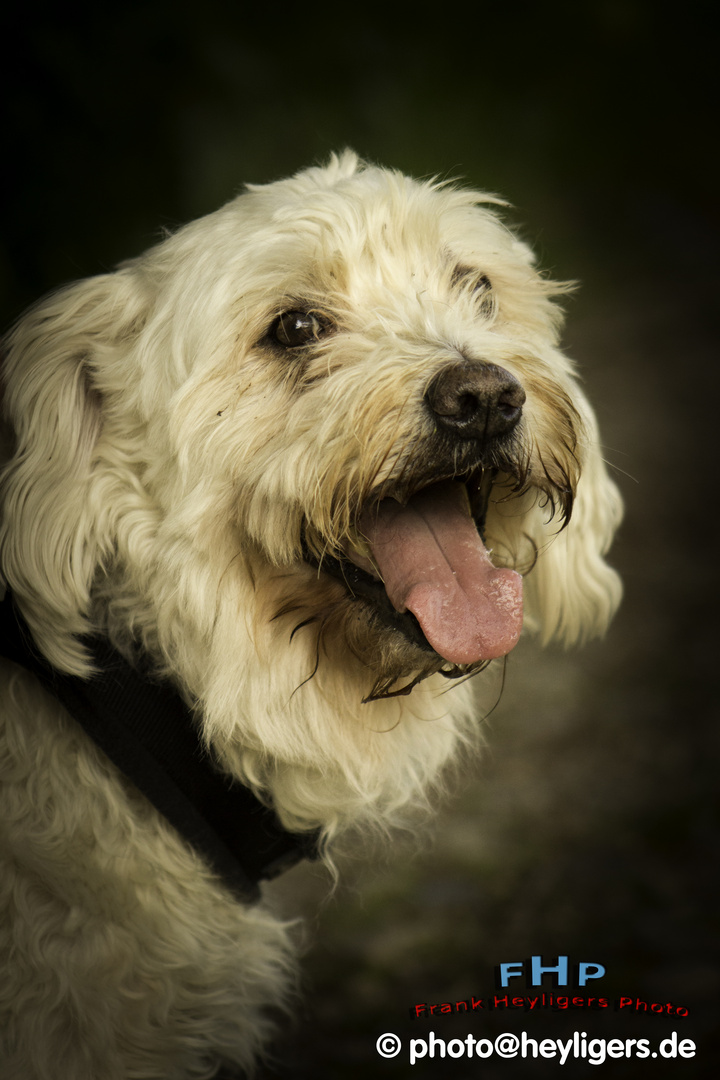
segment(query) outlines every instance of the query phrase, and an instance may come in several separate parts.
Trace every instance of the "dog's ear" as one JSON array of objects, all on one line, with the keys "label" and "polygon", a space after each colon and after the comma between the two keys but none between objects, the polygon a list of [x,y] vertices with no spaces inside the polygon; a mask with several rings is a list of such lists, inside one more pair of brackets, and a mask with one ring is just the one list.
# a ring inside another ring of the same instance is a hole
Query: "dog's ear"
[{"label": "dog's ear", "polygon": [[537,550],[537,563],[526,577],[526,599],[529,625],[538,631],[543,641],[558,640],[568,645],[602,635],[620,603],[622,588],[618,573],[606,562],[605,557],[622,517],[622,501],[617,488],[608,475],[600,450],[595,417],[586,401],[578,394],[576,401],[583,418],[584,435],[578,451],[582,466],[571,517],[565,528],[560,528],[555,518],[549,522],[542,507],[537,506],[533,515],[535,526],[527,529]]},{"label": "dog's ear", "polygon": [[101,517],[93,503],[94,454],[102,427],[103,402],[95,381],[96,367],[108,349],[113,351],[131,321],[138,322],[137,303],[131,303],[129,276],[121,273],[97,277],[70,286],[42,301],[21,318],[5,342],[2,370],[4,416],[15,440],[0,478],[0,584],[10,585],[40,650],[60,669],[78,674],[90,671],[85,652],[75,636],[87,631],[91,583],[110,539],[101,534]]}]

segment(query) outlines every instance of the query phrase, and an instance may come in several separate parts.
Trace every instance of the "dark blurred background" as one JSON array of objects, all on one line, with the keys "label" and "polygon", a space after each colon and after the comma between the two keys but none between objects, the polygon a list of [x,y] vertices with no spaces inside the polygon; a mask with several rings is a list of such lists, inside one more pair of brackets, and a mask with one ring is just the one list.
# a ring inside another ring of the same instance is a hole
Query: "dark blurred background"
[{"label": "dark blurred background", "polygon": [[[509,661],[501,700],[486,723],[487,751],[416,851],[402,844],[388,857],[352,860],[343,869],[344,883],[327,903],[328,880],[317,868],[299,867],[269,891],[279,911],[306,914],[305,999],[298,1026],[278,1048],[272,1077],[543,1076],[558,1069],[557,1060],[436,1060],[408,1066],[407,1039],[521,1032],[543,1040],[586,1030],[588,1037],[693,1038],[698,1047],[695,1059],[611,1061],[613,1075],[711,1076],[718,1062],[717,805],[717,517],[716,422],[708,415],[717,394],[717,40],[706,4],[666,5],[643,0],[453,7],[433,5],[252,5],[209,0],[193,5],[125,0],[123,4],[37,4],[6,10],[3,22],[3,221],[0,272],[3,325],[37,295],[65,281],[100,272],[149,246],[167,229],[213,209],[249,182],[273,180],[349,144],[367,157],[418,175],[458,176],[510,199],[514,221],[556,277],[581,279],[582,288],[569,304],[566,349],[577,358],[600,419],[608,459],[627,500],[627,517],[612,557],[625,578],[626,601],[606,641],[570,654],[522,644]],[[575,1012],[505,1013],[409,1022],[408,1007],[494,994],[493,966],[535,955],[603,962],[608,972],[595,992],[683,1006],[688,1017]],[[398,1058],[385,1061],[374,1045],[383,1032],[396,1032],[407,1044]],[[482,689],[479,715],[488,711],[500,692],[497,674]],[[571,1076],[594,1072],[587,1062],[574,1062]]]}]

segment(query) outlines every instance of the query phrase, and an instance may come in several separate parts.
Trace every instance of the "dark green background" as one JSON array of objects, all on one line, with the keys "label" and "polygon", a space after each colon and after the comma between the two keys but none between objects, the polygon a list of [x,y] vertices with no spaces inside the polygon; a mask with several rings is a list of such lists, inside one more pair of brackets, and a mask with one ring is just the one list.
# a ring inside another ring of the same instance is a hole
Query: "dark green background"
[{"label": "dark green background", "polygon": [[[359,861],[344,868],[346,886],[324,907],[326,880],[304,867],[271,890],[281,911],[305,910],[311,930],[300,1027],[281,1047],[287,1077],[542,1076],[557,1072],[557,1062],[457,1061],[408,1068],[406,1055],[382,1062],[373,1049],[378,1034],[392,1030],[405,1038],[428,1031],[406,1021],[408,1005],[491,993],[493,965],[538,953],[606,963],[602,992],[686,1005],[689,1019],[547,1014],[436,1022],[437,1035],[525,1030],[542,1039],[576,1029],[603,1036],[663,1038],[672,1028],[698,1042],[698,1057],[691,1062],[611,1062],[612,1076],[710,1075],[718,1008],[716,739],[717,605],[717,350],[714,325],[717,302],[717,41],[709,26],[710,5],[613,2],[483,5],[269,6],[209,2],[188,6],[153,1],[118,5],[41,5],[4,15],[3,233],[0,260],[4,324],[40,293],[64,281],[104,270],[156,241],[161,230],[213,209],[248,181],[269,181],[350,144],[364,156],[421,175],[458,176],[509,198],[524,234],[558,278],[581,278],[584,287],[570,305],[566,345],[579,362],[599,415],[608,456],[627,501],[627,518],[613,556],[626,582],[626,602],[606,642],[569,654],[522,645],[509,662],[503,697],[487,726],[488,750],[417,855],[395,849],[388,863]],[[487,709],[498,691],[492,679],[483,693]],[[578,1062],[569,1075],[593,1074],[593,1067]]]}]

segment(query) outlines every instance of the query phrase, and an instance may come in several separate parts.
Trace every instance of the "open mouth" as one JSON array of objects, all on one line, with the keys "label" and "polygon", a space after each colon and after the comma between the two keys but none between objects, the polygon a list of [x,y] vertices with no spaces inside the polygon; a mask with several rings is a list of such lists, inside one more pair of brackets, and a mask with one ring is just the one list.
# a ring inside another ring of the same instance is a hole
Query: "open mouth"
[{"label": "open mouth", "polygon": [[468,667],[507,654],[518,641],[522,625],[522,578],[516,571],[495,566],[483,538],[485,518],[496,470],[479,468],[460,478],[439,480],[405,496],[391,491],[378,493],[362,510],[341,557],[323,556],[320,569],[341,581],[351,596],[369,602],[376,616],[421,648],[431,650],[449,664]]}]

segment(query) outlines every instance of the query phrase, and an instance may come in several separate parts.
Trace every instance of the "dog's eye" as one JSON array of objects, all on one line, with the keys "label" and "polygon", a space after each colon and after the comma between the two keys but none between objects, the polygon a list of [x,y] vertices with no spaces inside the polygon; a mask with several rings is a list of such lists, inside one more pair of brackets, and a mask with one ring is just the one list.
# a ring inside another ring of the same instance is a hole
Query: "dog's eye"
[{"label": "dog's eye", "polygon": [[496,299],[490,279],[484,274],[475,280],[472,286],[472,293],[476,301],[477,306],[477,310],[480,316],[486,319],[491,319],[494,315],[496,311]]},{"label": "dog's eye", "polygon": [[484,274],[478,276],[476,269],[463,266],[457,266],[454,270],[452,276],[452,283],[453,287],[464,287],[469,289],[473,294],[483,296],[491,292],[492,286],[490,279]]},{"label": "dog's eye", "polygon": [[316,313],[299,310],[293,310],[281,314],[273,323],[270,329],[270,338],[285,348],[297,348],[308,344],[321,338],[328,330],[328,322]]},{"label": "dog's eye", "polygon": [[479,278],[474,291],[479,300],[479,312],[481,316],[488,319],[492,318],[496,312],[496,297],[491,282],[487,276],[483,275]]}]

